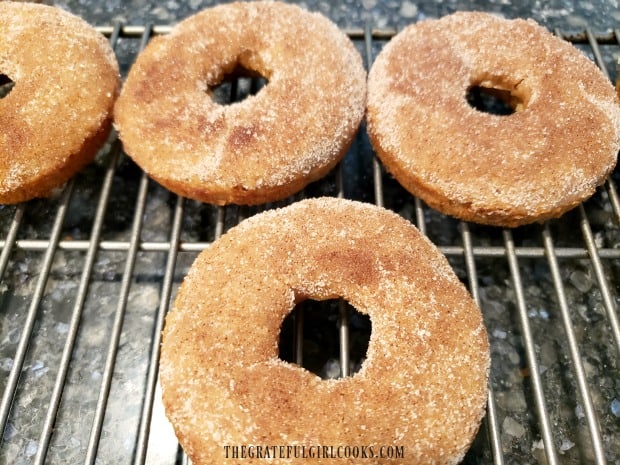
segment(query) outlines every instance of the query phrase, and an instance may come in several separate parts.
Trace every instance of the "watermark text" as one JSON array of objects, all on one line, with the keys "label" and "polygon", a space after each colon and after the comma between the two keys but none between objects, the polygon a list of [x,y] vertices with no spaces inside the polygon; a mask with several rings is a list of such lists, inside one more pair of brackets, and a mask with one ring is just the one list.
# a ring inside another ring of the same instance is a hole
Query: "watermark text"
[{"label": "watermark text", "polygon": [[347,445],[331,446],[309,445],[223,445],[224,453],[226,459],[289,459],[293,458],[298,459],[348,459],[352,458],[361,459],[374,459],[378,458],[393,459],[404,459],[404,446],[383,445],[381,446],[373,445],[351,446]]}]

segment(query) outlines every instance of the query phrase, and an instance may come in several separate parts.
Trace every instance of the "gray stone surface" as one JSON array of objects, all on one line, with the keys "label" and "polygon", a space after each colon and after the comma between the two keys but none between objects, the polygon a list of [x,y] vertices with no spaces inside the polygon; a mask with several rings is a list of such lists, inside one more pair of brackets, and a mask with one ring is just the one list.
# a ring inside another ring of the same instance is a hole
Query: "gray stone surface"
[{"label": "gray stone surface", "polygon": [[[47,454],[48,464],[84,464],[105,370],[115,318],[122,317],[122,327],[99,441],[96,464],[131,464],[137,448],[137,434],[146,385],[146,375],[156,327],[156,315],[161,301],[167,242],[171,233],[176,198],[153,182],[149,184],[140,239],[148,245],[138,251],[127,295],[123,295],[123,282],[141,172],[124,157],[115,171],[102,237],[104,244],[96,258],[80,320],[63,394]],[[39,304],[7,425],[0,441],[0,465],[30,464],[39,451],[42,427],[66,342],[85,260],[85,251],[77,246],[90,238],[99,194],[111,147],[106,146],[97,161],[76,178],[75,188],[61,232],[62,247],[56,252]],[[547,464],[525,348],[524,330],[519,321],[514,277],[509,268],[501,230],[469,225],[475,249],[476,288],[491,343],[492,358],[491,385],[495,394],[500,445],[506,464]],[[595,459],[584,406],[564,330],[556,283],[552,280],[543,248],[543,227],[536,225],[513,230],[526,314],[531,327],[535,353],[557,454],[564,464],[593,464]],[[613,339],[601,284],[586,250],[578,212],[572,212],[550,224],[551,235],[561,254],[560,287],[565,296],[608,463],[620,463],[620,359]],[[406,1],[348,0],[336,2],[316,1],[299,2],[310,10],[323,12],[342,28],[359,28],[368,23],[380,28],[392,28],[461,10],[485,10],[511,17],[532,17],[547,27],[577,32],[588,26],[602,34],[620,26],[618,1],[434,1],[418,2]],[[60,198],[27,203],[18,234],[18,245],[12,251],[5,274],[0,277],[0,394],[6,387],[41,272],[44,250],[36,244],[48,240]],[[214,3],[210,1],[79,0],[51,2],[80,16],[98,27],[120,20],[129,25],[170,24]],[[446,253],[458,276],[469,286],[471,273],[463,256],[464,232],[462,224],[420,205],[384,172],[381,181],[385,205],[419,226]],[[585,205],[595,242],[603,255],[603,269],[616,313],[620,283],[620,227],[607,192],[601,190]],[[181,239],[188,247],[179,253],[173,284],[173,295],[197,253],[196,248],[214,239],[218,215],[217,208],[186,200],[184,204]],[[345,197],[375,202],[371,150],[363,126],[342,165]],[[169,465],[177,462],[177,444],[157,402],[149,442],[148,465]],[[484,426],[465,463],[490,464],[493,459]],[[308,196],[337,195],[336,176],[332,174],[305,190]],[[225,230],[261,208],[224,208],[221,226]],[[123,38],[116,49],[126,70],[137,51],[138,39]],[[17,208],[0,205],[0,245],[5,241]],[[620,55],[619,45],[602,46],[605,63],[613,63]],[[331,357],[318,369],[326,376],[337,375],[339,361]]]},{"label": "gray stone surface", "polygon": [[[549,1],[535,0],[479,0],[475,1],[459,0],[422,1],[418,2],[407,0],[401,2],[393,0],[355,0],[325,1],[310,0],[294,2],[310,10],[322,12],[341,27],[346,28],[362,27],[368,22],[377,27],[402,27],[412,22],[427,18],[436,18],[459,10],[479,10],[493,12],[509,17],[530,17],[553,29],[557,27],[572,29],[580,29],[588,25],[596,30],[606,31],[617,26],[620,21],[620,10],[617,0],[570,1],[566,0],[553,0]],[[176,22],[202,9],[220,2],[209,0],[165,0],[160,2],[143,0],[106,0],[102,1],[88,0],[52,0],[55,5],[79,15],[95,25],[106,24],[110,21],[122,21],[128,24],[145,24],[149,22],[156,24]]]}]

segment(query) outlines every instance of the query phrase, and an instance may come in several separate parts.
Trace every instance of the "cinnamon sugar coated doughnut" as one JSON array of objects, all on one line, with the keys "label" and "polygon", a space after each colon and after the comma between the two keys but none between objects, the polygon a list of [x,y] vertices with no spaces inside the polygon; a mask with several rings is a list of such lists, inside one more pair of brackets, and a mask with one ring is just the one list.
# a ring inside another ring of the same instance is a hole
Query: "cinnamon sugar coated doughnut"
[{"label": "cinnamon sugar coated doughnut", "polygon": [[[366,74],[359,54],[348,37],[322,15],[308,12],[296,6],[275,2],[238,2],[207,9],[179,23],[169,35],[153,38],[133,65],[115,109],[115,122],[126,151],[150,176],[169,189],[183,196],[215,204],[256,204],[283,198],[302,189],[309,183],[327,174],[343,156],[351,143],[365,111]],[[265,77],[269,81],[257,94],[230,105],[219,104],[211,96],[212,89],[238,67]]]},{"label": "cinnamon sugar coated doughnut", "polygon": [[[616,90],[619,97],[620,97],[620,74],[617,76],[616,81]],[[620,73],[620,57],[619,57],[616,64],[616,69],[618,73]]]},{"label": "cinnamon sugar coated doughnut", "polygon": [[30,3],[0,2],[0,83],[4,90],[0,95],[0,203],[15,203],[49,195],[52,189],[61,185],[92,160],[107,137],[111,128],[113,105],[121,82],[115,56],[105,37],[81,19],[54,7]]},{"label": "cinnamon sugar coated doughnut", "polygon": [[[165,409],[187,454],[196,465],[246,463],[227,454],[225,446],[258,445],[307,446],[305,447],[377,445],[403,447],[403,458],[362,460],[370,464],[454,464],[461,460],[477,431],[485,409],[490,352],[481,313],[443,255],[413,225],[393,212],[368,204],[333,198],[318,198],[258,214],[228,231],[199,255],[187,275],[167,318],[163,336],[160,373]],[[372,329],[366,358],[360,370],[351,377],[325,380],[301,367],[278,359],[278,341],[282,322],[296,304],[307,299],[320,300],[342,298],[371,319]],[[268,461],[275,464],[315,463],[307,458],[278,453]],[[316,463],[358,464],[360,458],[345,457]]]},{"label": "cinnamon sugar coated doughnut", "polygon": [[[378,155],[386,167],[405,188],[439,211],[466,220],[486,224],[511,227],[557,217],[589,197],[614,168],[620,145],[620,108],[613,87],[592,61],[570,44],[553,35],[531,20],[506,20],[487,13],[464,12],[411,25],[395,36],[378,55],[369,73],[367,114],[369,135]],[[466,102],[467,90],[478,87],[509,102],[515,111],[509,115],[497,115],[475,109]]]}]

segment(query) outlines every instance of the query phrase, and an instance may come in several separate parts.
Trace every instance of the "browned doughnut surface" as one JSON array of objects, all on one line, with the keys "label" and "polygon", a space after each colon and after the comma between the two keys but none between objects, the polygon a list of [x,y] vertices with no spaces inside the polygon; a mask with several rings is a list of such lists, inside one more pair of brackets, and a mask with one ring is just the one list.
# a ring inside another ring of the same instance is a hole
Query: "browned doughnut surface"
[{"label": "browned doughnut surface", "polygon": [[[443,256],[415,227],[394,213],[369,204],[331,198],[303,200],[285,208],[256,215],[233,228],[199,255],[182,285],[165,325],[160,372],[164,405],[183,447],[196,465],[242,463],[248,460],[226,459],[224,446],[261,445],[350,446],[375,445],[404,446],[404,458],[397,460],[361,460],[365,463],[444,464],[459,462],[472,441],[484,412],[490,353],[480,311]],[[372,332],[364,365],[353,377],[323,380],[305,369],[278,359],[278,340],[282,321],[298,302],[308,299],[323,300],[341,297],[371,318]],[[269,463],[315,463],[307,459],[282,458]],[[360,464],[360,458],[339,459],[319,463]]]},{"label": "browned doughnut surface", "polygon": [[[325,17],[305,11],[296,6],[273,2],[223,4],[203,11],[178,24],[169,35],[153,39],[132,67],[116,107],[115,121],[126,151],[151,177],[178,194],[210,203],[256,204],[286,197],[326,174],[345,155],[364,113],[366,76],[360,56],[349,39]],[[255,95],[231,105],[220,105],[211,98],[210,90],[238,65],[268,78],[268,84]]]},{"label": "browned doughnut surface", "polygon": [[[620,144],[620,108],[613,87],[592,62],[573,46],[551,34],[530,20],[505,20],[486,13],[459,13],[437,20],[430,20],[411,25],[392,39],[379,54],[368,76],[368,128],[372,143],[386,167],[404,187],[438,210],[465,220],[500,226],[515,226],[559,216],[590,196],[614,167]],[[507,91],[520,105],[513,114],[505,117],[476,110],[467,103],[466,94],[471,85]]]},{"label": "browned doughnut surface", "polygon": [[59,186],[92,160],[108,135],[111,125],[113,107],[120,81],[116,59],[106,39],[84,21],[59,9],[42,5],[12,2],[0,2],[0,79],[3,83],[11,81],[15,84],[10,92],[0,100],[0,203],[14,203],[48,195],[53,188]]}]

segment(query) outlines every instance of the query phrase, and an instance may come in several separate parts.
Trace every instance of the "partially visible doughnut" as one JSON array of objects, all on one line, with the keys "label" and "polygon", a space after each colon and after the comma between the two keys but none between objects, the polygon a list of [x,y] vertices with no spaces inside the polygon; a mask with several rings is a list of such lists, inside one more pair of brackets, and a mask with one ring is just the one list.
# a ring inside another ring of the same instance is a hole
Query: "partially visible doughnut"
[{"label": "partially visible doughnut", "polygon": [[[461,460],[476,433],[485,410],[489,361],[489,348],[480,311],[443,256],[414,226],[393,212],[368,204],[333,198],[304,200],[279,210],[271,210],[242,221],[201,253],[189,270],[166,321],[161,354],[160,377],[166,412],[184,449],[196,465],[241,463],[224,446],[262,445],[291,446],[376,446],[403,446],[404,455],[397,460],[377,457],[369,461],[353,457],[315,461],[319,463],[357,464],[362,463],[453,464]],[[277,353],[281,323],[298,302],[308,299],[326,300],[340,297],[371,318],[372,331],[364,364],[352,377],[324,380],[303,368],[280,360]],[[273,464],[309,463],[309,458],[287,456],[270,457]]]},{"label": "partially visible doughnut", "polygon": [[106,39],[82,19],[56,8],[45,5],[0,1],[0,82],[15,84],[9,93],[0,99],[0,204],[16,203],[48,195],[52,189],[61,185],[92,160],[107,137],[111,128],[113,107],[120,85],[120,78],[116,58]]},{"label": "partially visible doughnut", "polygon": [[[554,36],[531,20],[507,20],[487,13],[463,12],[409,26],[393,38],[378,55],[369,73],[367,116],[370,139],[384,165],[405,188],[438,210],[465,220],[499,226],[517,226],[560,216],[590,196],[614,168],[620,144],[620,107],[612,86],[592,61],[570,44]],[[472,108],[466,100],[467,90],[475,86],[502,93],[517,110],[508,116],[489,114]]]},{"label": "partially visible doughnut", "polygon": [[[366,74],[359,54],[348,37],[324,16],[279,2],[239,2],[209,8],[179,23],[170,34],[152,39],[133,65],[115,109],[115,123],[126,151],[150,176],[169,189],[183,196],[215,204],[256,204],[283,198],[300,190],[309,183],[327,174],[346,153],[365,111]],[[211,96],[211,89],[239,66],[262,76],[269,81],[257,94],[230,105],[220,105]]]},{"label": "partially visible doughnut", "polygon": [[616,89],[619,99],[620,97],[620,57],[616,66],[619,74],[616,80]]}]

